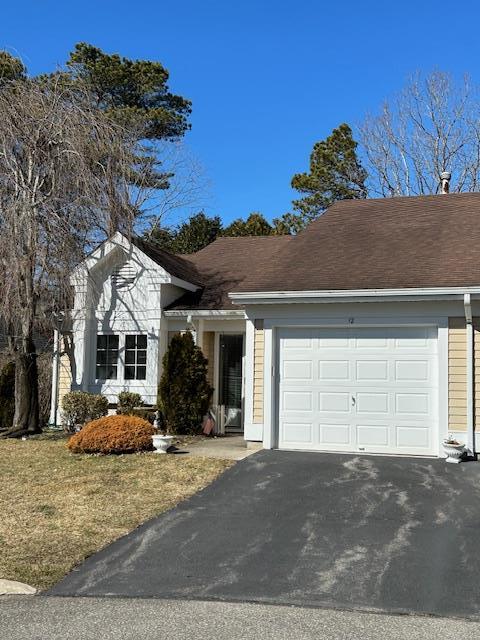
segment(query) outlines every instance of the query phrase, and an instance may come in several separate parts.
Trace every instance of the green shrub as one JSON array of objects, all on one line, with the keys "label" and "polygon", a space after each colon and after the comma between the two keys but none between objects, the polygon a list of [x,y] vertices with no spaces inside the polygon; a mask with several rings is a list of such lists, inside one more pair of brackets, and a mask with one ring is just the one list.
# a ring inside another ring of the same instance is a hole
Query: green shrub
[{"label": "green shrub", "polygon": [[78,425],[82,426],[88,421],[94,420],[108,414],[108,399],[104,396],[99,394],[95,394],[79,391],[73,391],[66,394],[62,400],[62,419],[65,428],[70,431],[75,429]]},{"label": "green shrub", "polygon": [[169,347],[163,359],[163,372],[159,387],[159,399],[158,403],[161,411],[163,424],[168,432],[178,434],[188,434],[197,433],[201,427],[202,420],[209,407],[212,389],[207,380],[207,361],[200,348],[195,345],[192,334],[188,332],[182,335],[178,334],[173,337]]},{"label": "green shrub", "polygon": [[142,418],[152,424],[154,423],[156,415],[156,409],[148,407],[140,407],[134,409],[131,414],[137,417]]},{"label": "green shrub", "polygon": [[117,414],[130,415],[134,415],[135,411],[134,410],[142,405],[142,398],[140,394],[126,391],[121,391],[118,395]]},{"label": "green shrub", "polygon": [[79,432],[69,439],[67,446],[72,453],[91,453],[112,454],[135,453],[133,452],[152,450],[152,436],[155,432],[154,428],[149,422],[137,417],[126,415],[112,415],[90,422]]},{"label": "green shrub", "polygon": [[15,366],[14,362],[9,362],[0,370],[0,429],[8,429],[12,427],[14,415],[15,403],[14,395],[15,393]]}]

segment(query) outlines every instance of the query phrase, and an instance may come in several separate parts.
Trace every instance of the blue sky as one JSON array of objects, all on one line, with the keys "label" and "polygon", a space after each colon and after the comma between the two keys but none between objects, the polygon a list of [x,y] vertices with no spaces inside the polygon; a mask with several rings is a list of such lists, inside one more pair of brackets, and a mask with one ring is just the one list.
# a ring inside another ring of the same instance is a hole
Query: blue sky
[{"label": "blue sky", "polygon": [[226,222],[257,209],[270,218],[288,211],[294,192],[289,188],[292,175],[307,168],[312,144],[328,135],[335,126],[344,121],[356,125],[367,111],[375,111],[385,97],[400,89],[411,72],[441,69],[460,75],[466,72],[478,83],[480,5],[472,0],[456,4],[426,0],[395,2],[382,1],[260,0],[186,0],[182,2],[154,0],[84,0],[80,2],[32,1],[4,4],[0,25],[0,46],[22,57],[31,73],[45,72],[63,64],[75,42],[85,41],[128,57],[160,60],[171,73],[170,89],[193,100],[192,130],[187,137],[188,145],[201,162],[211,184],[206,211],[221,215]]}]

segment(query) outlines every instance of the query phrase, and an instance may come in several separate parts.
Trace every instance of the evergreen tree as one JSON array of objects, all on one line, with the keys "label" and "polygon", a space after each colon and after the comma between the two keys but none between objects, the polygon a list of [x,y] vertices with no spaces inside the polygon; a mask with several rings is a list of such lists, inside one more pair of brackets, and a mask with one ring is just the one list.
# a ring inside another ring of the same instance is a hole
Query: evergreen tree
[{"label": "evergreen tree", "polygon": [[159,395],[158,404],[161,412],[164,425],[169,433],[187,434],[198,433],[201,427],[202,421],[209,408],[211,396],[213,391],[207,380],[207,360],[199,347],[195,345],[191,332],[184,334],[178,334],[173,337],[168,349],[163,358],[163,371],[159,386]]},{"label": "evergreen tree", "polygon": [[143,153],[132,161],[132,184],[140,183],[155,189],[168,189],[172,175],[162,170],[161,161],[157,154],[155,144],[163,140],[175,140],[181,138],[190,127],[188,120],[191,110],[191,102],[183,97],[171,93],[168,86],[169,74],[160,62],[147,60],[134,60],[115,54],[108,54],[93,45],[82,42],[77,44],[66,63],[67,71],[62,73],[70,81],[78,81],[87,86],[95,98],[98,106],[128,130],[134,132],[143,145]]},{"label": "evergreen tree", "polygon": [[168,87],[169,73],[160,62],[145,60],[132,60],[116,54],[106,54],[98,47],[82,42],[77,44],[66,63],[68,71],[72,79],[79,79],[86,84],[95,96],[99,107],[108,111],[119,120],[137,128],[141,139],[157,140],[162,139],[175,139],[183,136],[189,126],[187,118],[191,112],[191,102],[183,97],[172,94]]},{"label": "evergreen tree", "polygon": [[19,80],[26,78],[26,69],[22,61],[18,58],[13,56],[6,51],[0,51],[0,85],[5,82]]},{"label": "evergreen tree", "polygon": [[163,248],[173,253],[182,254],[187,254],[194,253],[201,250],[215,240],[220,234],[222,230],[221,218],[217,216],[209,218],[203,211],[190,217],[188,221],[173,229],[155,228],[146,234],[147,239],[152,240]]},{"label": "evergreen tree", "polygon": [[240,218],[235,220],[227,227],[223,230],[222,235],[225,236],[267,236],[275,234],[275,228],[270,225],[263,215],[258,212],[252,212],[245,221]]},{"label": "evergreen tree", "polygon": [[294,212],[285,214],[282,218],[273,222],[284,225],[293,231],[298,232],[323,213],[330,205],[339,200],[359,198],[366,198],[367,194],[365,183],[367,175],[357,156],[357,143],[353,138],[352,131],[348,124],[341,124],[326,139],[315,144],[310,157],[310,172],[293,175],[291,187],[305,196],[292,202]]}]

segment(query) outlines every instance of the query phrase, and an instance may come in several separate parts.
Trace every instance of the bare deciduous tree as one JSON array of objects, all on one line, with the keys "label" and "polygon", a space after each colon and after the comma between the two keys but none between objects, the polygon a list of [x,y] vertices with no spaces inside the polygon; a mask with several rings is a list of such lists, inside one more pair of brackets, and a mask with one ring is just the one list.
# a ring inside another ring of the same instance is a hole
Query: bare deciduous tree
[{"label": "bare deciduous tree", "polygon": [[369,174],[369,191],[371,195],[388,196],[434,194],[439,191],[440,175],[444,170],[452,173],[452,191],[477,191],[480,187],[480,105],[476,88],[472,87],[466,77],[459,85],[446,73],[438,71],[424,77],[416,75],[393,101],[385,103],[379,115],[367,117],[360,129],[360,137],[366,159],[365,164]]},{"label": "bare deciduous tree", "polygon": [[82,258],[86,249],[101,238],[102,230],[115,228],[130,229],[136,209],[131,200],[131,159],[138,149],[126,133],[95,108],[87,91],[65,87],[58,83],[42,83],[35,81],[14,81],[3,87],[0,94],[0,316],[6,324],[16,367],[14,425],[5,435],[17,436],[39,431],[38,381],[34,332],[39,325],[50,326],[56,311],[68,308],[70,290],[68,277],[71,270]]}]

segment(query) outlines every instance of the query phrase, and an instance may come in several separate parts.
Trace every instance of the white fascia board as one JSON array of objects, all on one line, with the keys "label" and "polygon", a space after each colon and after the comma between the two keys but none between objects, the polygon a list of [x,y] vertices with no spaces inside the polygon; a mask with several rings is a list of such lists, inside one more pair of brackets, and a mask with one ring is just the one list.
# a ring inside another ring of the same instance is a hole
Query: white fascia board
[{"label": "white fascia board", "polygon": [[117,231],[114,235],[104,241],[79,264],[73,269],[71,276],[73,278],[83,275],[111,252],[114,248],[119,247],[125,250],[131,250],[132,245],[127,238]]},{"label": "white fascia board", "polygon": [[170,284],[172,284],[179,287],[192,292],[197,291],[200,287],[189,282],[171,275],[172,274],[168,274],[170,279]]},{"label": "white fascia board", "polygon": [[231,319],[245,318],[247,314],[242,310],[203,310],[193,309],[191,310],[168,310],[163,312],[165,317],[186,317],[190,316],[208,318],[226,318],[224,319],[233,318]]},{"label": "white fascia board", "polygon": [[439,299],[443,300],[454,299],[463,299],[464,293],[468,293],[472,296],[480,296],[480,286],[476,287],[417,288],[391,289],[335,290],[311,291],[287,291],[253,292],[235,292],[229,293],[229,298],[236,304],[267,304],[290,303],[314,303],[343,302],[394,301],[399,299],[413,301],[429,299]]}]

